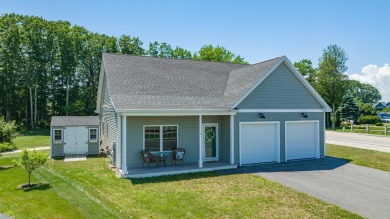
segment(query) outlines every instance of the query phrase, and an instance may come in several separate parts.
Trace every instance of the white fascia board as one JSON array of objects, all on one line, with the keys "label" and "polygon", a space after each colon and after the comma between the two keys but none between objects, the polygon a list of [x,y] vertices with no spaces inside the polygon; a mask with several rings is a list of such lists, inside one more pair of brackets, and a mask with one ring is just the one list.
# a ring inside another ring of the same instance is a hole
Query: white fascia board
[{"label": "white fascia board", "polygon": [[298,112],[302,113],[313,112],[325,112],[324,109],[239,109],[238,112],[241,113],[252,113],[269,112],[281,113]]},{"label": "white fascia board", "polygon": [[123,115],[130,116],[188,116],[209,115],[236,115],[236,110],[186,110],[168,109],[166,110],[116,110],[116,112],[122,112]]},{"label": "white fascia board", "polygon": [[232,108],[235,108],[254,90],[275,70],[284,60],[287,57],[283,56],[266,74],[256,82],[254,86],[243,96],[234,104]]},{"label": "white fascia board", "polygon": [[287,57],[283,57],[285,58],[283,59],[288,68],[294,73],[301,82],[316,99],[324,108],[325,113],[326,112],[330,112],[332,111],[328,104],[325,101],[318,93],[310,84],[295,67]]}]

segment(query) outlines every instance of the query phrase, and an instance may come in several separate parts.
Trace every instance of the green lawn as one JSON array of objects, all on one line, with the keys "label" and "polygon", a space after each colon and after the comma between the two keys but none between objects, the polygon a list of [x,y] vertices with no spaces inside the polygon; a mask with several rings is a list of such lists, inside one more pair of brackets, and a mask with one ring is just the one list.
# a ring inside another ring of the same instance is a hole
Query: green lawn
[{"label": "green lawn", "polygon": [[386,171],[390,171],[390,153],[376,151],[356,148],[350,147],[327,144],[326,147],[327,155],[335,157],[342,158],[348,160],[352,163],[359,165],[365,166],[382,170]]},{"label": "green lawn", "polygon": [[[27,174],[17,167],[0,169],[0,211],[16,218],[128,218],[255,218],[360,218],[359,216],[301,193],[258,176],[248,174],[226,175],[220,176],[213,172],[132,180],[115,178],[114,173],[107,168],[107,164],[104,158],[88,158],[87,161],[65,163],[61,160],[51,160],[42,168],[33,173],[33,182],[48,183],[35,190],[29,191],[24,191],[17,189],[18,185],[25,183],[27,179]],[[12,157],[1,157],[0,165],[6,166],[11,164]]]},{"label": "green lawn", "polygon": [[38,147],[49,146],[50,144],[50,131],[47,129],[38,129],[36,130],[32,130],[22,131],[19,136],[14,139],[14,144],[16,147],[16,149],[21,149],[34,147]]}]

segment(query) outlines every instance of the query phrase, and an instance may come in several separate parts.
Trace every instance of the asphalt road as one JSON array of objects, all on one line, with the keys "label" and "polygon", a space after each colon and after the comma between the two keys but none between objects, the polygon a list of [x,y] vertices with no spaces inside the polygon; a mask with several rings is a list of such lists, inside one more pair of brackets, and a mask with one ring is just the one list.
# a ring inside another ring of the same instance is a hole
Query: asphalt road
[{"label": "asphalt road", "polygon": [[308,160],[285,163],[269,164],[241,167],[231,170],[218,171],[223,174],[246,173],[255,174],[305,193],[313,197],[317,198],[368,218],[390,218],[390,172],[383,171],[366,167],[351,164],[344,160],[327,156],[325,159]]},{"label": "asphalt road", "polygon": [[390,154],[390,137],[370,135],[353,133],[339,132],[330,131],[326,131],[326,143],[340,145],[353,147],[365,149],[375,150],[385,152],[389,152]]}]

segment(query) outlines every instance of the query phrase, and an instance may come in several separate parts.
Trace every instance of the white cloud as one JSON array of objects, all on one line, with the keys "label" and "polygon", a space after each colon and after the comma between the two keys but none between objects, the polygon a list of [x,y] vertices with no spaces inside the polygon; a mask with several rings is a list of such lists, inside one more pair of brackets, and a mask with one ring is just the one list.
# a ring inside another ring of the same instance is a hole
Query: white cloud
[{"label": "white cloud", "polygon": [[376,65],[370,64],[362,68],[361,73],[357,73],[349,74],[349,78],[351,79],[361,81],[359,82],[370,84],[374,86],[378,89],[382,96],[382,100],[387,102],[390,101],[390,65],[386,63],[383,67],[379,67]]}]

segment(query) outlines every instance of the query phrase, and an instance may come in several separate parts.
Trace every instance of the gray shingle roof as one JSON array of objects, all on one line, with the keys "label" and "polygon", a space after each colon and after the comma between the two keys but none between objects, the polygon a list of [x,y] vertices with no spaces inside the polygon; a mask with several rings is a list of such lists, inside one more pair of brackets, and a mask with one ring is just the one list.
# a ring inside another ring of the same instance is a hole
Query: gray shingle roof
[{"label": "gray shingle roof", "polygon": [[116,109],[227,109],[231,109],[234,104],[262,77],[281,59],[278,58],[252,65],[186,60],[170,59],[140,56],[110,54],[104,53],[103,60],[110,94],[113,103]]},{"label": "gray shingle roof", "polygon": [[51,119],[51,125],[49,126],[99,126],[100,124],[99,117],[97,116],[53,116]]}]

